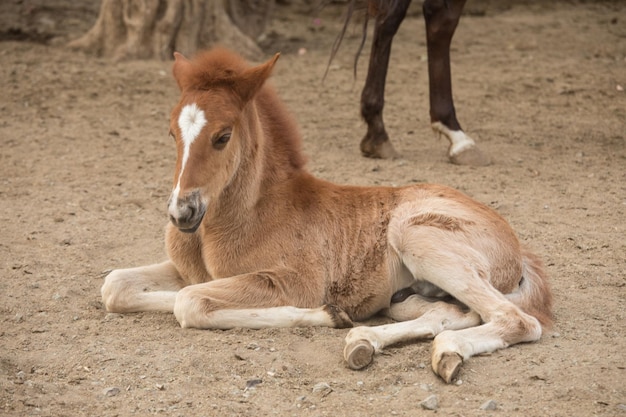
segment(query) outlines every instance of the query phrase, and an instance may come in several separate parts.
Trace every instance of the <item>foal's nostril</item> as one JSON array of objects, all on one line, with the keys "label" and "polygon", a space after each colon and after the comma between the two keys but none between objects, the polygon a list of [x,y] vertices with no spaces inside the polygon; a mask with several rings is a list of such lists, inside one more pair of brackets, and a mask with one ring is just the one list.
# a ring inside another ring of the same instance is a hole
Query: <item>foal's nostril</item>
[{"label": "foal's nostril", "polygon": [[189,204],[187,207],[187,213],[186,220],[189,221],[193,219],[197,210],[196,209],[193,205]]}]

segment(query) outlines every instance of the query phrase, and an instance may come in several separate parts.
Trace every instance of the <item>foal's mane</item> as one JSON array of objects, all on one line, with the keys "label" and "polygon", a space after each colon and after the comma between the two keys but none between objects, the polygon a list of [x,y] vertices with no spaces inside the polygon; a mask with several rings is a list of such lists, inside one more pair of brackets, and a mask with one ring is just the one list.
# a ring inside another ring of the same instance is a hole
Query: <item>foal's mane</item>
[{"label": "foal's mane", "polygon": [[[281,165],[281,161],[285,161],[293,168],[300,169],[305,165],[306,159],[301,152],[301,137],[296,122],[277,95],[272,87],[266,83],[253,99],[257,104],[257,109],[265,130],[265,135],[271,146],[270,165]],[[186,72],[183,81],[179,80],[180,89],[205,90],[217,88],[223,88],[234,90],[238,82],[242,80],[244,74],[250,67],[244,59],[230,50],[222,48],[216,48],[197,54],[191,62],[191,70]]]},{"label": "foal's mane", "polygon": [[237,82],[237,76],[242,74],[249,67],[242,58],[226,49],[221,48],[217,48],[209,51],[204,51],[197,54],[191,61],[191,70],[186,72],[180,86],[182,88],[196,90],[207,90],[219,87],[232,87]]}]

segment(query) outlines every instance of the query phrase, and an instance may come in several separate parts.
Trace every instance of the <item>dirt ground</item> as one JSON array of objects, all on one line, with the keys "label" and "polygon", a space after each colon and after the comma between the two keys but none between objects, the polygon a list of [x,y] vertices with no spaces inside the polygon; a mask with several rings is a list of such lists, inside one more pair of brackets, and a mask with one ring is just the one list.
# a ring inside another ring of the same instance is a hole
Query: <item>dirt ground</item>
[{"label": "dirt ground", "polygon": [[[283,50],[272,81],[299,121],[312,173],[340,183],[399,185],[423,181],[449,184],[498,209],[546,263],[555,293],[556,328],[539,341],[472,358],[464,366],[456,384],[446,385],[430,371],[430,341],[391,347],[364,371],[350,371],[342,360],[343,339],[348,331],[324,328],[212,331],[181,330],[172,314],[106,314],[99,297],[104,275],[110,270],[164,260],[163,233],[176,154],[168,132],[168,116],[179,95],[170,74],[171,62],[111,62],[70,52],[62,45],[87,30],[96,18],[97,5],[39,9],[30,2],[12,2],[42,33],[4,29],[0,49],[0,414],[11,416],[137,416],[289,415],[298,416],[387,415],[626,416],[626,218],[626,3],[520,2],[502,8],[469,6],[453,43],[453,80],[457,111],[463,126],[496,161],[491,167],[471,168],[448,164],[445,141],[434,139],[429,126],[424,31],[418,4],[396,37],[387,89],[386,122],[395,147],[403,156],[395,160],[367,160],[358,154],[358,143],[364,131],[357,105],[366,69],[367,51],[361,59],[357,81],[352,79],[351,60],[359,40],[359,28],[351,29],[325,83],[321,82],[332,41],[340,26],[341,5],[330,6],[316,25],[302,7],[279,8],[266,44],[268,53]],[[420,400],[437,395],[438,411],[421,410]],[[490,399],[497,405],[494,411],[480,409]]]}]

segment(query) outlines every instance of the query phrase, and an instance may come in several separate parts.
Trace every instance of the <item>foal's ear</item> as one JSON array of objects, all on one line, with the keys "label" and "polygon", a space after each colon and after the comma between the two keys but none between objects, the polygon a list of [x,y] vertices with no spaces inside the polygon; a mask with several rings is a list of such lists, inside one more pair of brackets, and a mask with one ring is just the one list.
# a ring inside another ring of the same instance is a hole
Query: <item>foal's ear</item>
[{"label": "foal's ear", "polygon": [[239,80],[234,87],[242,100],[242,103],[246,103],[253,98],[260,89],[271,74],[273,68],[281,53],[276,53],[272,58],[263,64],[246,70],[239,75]]},{"label": "foal's ear", "polygon": [[173,67],[173,75],[181,91],[182,91],[188,78],[188,75],[191,70],[191,61],[187,59],[184,55],[178,52],[174,52],[174,56],[175,60]]}]

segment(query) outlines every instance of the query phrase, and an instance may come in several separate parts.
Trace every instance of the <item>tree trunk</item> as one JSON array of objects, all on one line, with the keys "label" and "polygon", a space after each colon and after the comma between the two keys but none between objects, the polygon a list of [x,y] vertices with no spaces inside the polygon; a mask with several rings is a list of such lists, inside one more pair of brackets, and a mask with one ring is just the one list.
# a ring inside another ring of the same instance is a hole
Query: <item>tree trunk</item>
[{"label": "tree trunk", "polygon": [[234,50],[252,60],[258,59],[263,55],[255,40],[262,34],[268,22],[275,0],[102,0],[99,16],[94,26],[82,37],[70,43],[69,47],[97,55],[112,58],[116,60],[135,59],[171,59],[175,50],[188,56],[202,48],[206,48],[218,43]]}]

